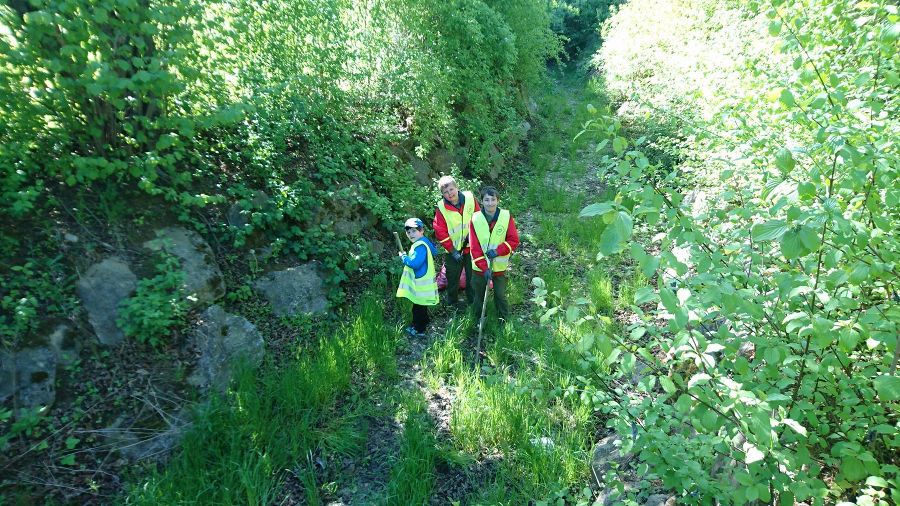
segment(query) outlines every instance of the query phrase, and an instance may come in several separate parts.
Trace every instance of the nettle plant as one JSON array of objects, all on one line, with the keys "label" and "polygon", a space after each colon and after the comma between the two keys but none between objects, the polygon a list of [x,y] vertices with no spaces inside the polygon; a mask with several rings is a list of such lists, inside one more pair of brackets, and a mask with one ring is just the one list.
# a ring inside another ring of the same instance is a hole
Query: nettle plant
[{"label": "nettle plant", "polygon": [[[713,123],[706,129],[724,131],[746,163],[722,172],[724,189],[705,209],[692,210],[678,182],[684,176],[676,170],[666,174],[642,150],[642,141],[629,141],[616,117],[598,110],[582,134],[598,136],[612,148],[605,170],[619,183],[615,200],[586,206],[581,215],[607,222],[599,245],[602,256],[627,252],[657,285],[637,290],[632,308],[640,320],[625,329],[626,338],[604,336],[596,342],[614,342],[618,360],[601,384],[640,379],[632,393],[609,389],[604,409],[616,415],[610,422],[619,434],[634,434],[624,440],[625,448],[639,454],[643,476],[655,476],[689,503],[829,503],[854,500],[859,504],[884,504],[900,502],[898,406],[900,383],[897,373],[900,314],[897,292],[900,218],[898,94],[897,6],[879,2],[800,8],[799,4],[775,1],[762,8],[771,20],[770,33],[781,36],[781,50],[795,58],[788,81],[768,83],[773,88],[732,106],[731,118],[744,111],[746,121]],[[635,226],[658,232],[650,245],[632,241]],[[592,346],[583,349],[588,360],[608,362],[609,353]]]}]

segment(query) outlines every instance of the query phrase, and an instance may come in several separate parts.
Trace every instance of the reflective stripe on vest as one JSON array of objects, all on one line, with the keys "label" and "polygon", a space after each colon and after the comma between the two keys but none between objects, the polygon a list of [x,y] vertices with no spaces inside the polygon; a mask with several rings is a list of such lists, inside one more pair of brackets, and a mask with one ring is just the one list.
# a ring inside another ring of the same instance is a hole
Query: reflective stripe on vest
[{"label": "reflective stripe on vest", "polygon": [[410,267],[405,265],[401,277],[400,283],[396,293],[396,297],[406,298],[416,304],[423,305],[438,305],[438,287],[437,285],[433,257],[430,249],[424,241],[420,239],[411,245],[408,255],[412,256],[417,246],[421,244],[426,248],[427,260],[427,269],[424,275],[420,278],[416,278],[414,270]]},{"label": "reflective stripe on vest", "polygon": [[[510,218],[510,211],[501,209],[493,230],[490,230],[489,224],[482,211],[473,216],[472,223],[476,236],[484,254],[490,249],[495,249],[506,240],[506,234],[509,226]],[[506,270],[509,264],[511,254],[496,257],[489,263],[493,272],[502,272]],[[482,272],[475,262],[473,257],[473,269],[479,272]]]},{"label": "reflective stripe on vest", "polygon": [[464,197],[464,202],[462,214],[454,211],[447,210],[443,198],[438,202],[437,206],[444,218],[448,229],[448,234],[451,239],[455,249],[461,250],[463,242],[468,232],[468,227],[474,213],[474,195],[470,192],[465,191],[461,192]]}]

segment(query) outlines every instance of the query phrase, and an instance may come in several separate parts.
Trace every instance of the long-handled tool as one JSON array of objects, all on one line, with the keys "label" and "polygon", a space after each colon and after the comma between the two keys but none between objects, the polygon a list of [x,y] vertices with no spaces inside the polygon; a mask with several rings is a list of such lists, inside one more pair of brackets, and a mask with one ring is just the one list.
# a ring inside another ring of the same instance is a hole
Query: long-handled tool
[{"label": "long-handled tool", "polygon": [[[491,281],[487,279],[486,283],[482,308],[478,328],[478,334],[476,346],[477,362],[480,367],[481,359],[481,343],[485,318],[488,297]],[[488,259],[488,269],[492,271],[492,261]]]},{"label": "long-handled tool", "polygon": [[398,247],[398,252],[402,254],[404,252],[403,248],[402,243],[397,232],[396,231],[392,233],[396,241],[396,243]]}]

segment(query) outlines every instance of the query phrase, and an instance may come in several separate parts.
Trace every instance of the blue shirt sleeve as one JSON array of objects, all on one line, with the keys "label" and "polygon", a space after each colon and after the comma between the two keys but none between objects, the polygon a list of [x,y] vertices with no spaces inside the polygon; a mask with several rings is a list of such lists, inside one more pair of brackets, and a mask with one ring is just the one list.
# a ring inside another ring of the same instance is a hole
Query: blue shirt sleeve
[{"label": "blue shirt sleeve", "polygon": [[404,256],[403,263],[411,268],[415,271],[418,271],[427,261],[427,246],[423,244],[419,244],[415,249],[411,256]]}]

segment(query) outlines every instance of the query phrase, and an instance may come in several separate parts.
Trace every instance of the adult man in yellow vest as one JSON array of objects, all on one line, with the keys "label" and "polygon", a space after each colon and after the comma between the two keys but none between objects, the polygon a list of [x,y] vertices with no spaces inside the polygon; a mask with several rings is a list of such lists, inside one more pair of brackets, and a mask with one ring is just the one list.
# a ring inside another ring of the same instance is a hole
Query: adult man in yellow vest
[{"label": "adult man in yellow vest", "polygon": [[404,265],[396,296],[409,299],[413,303],[412,310],[412,323],[407,329],[407,333],[414,337],[422,337],[426,335],[427,327],[429,320],[427,306],[433,306],[438,304],[438,290],[433,256],[437,251],[435,246],[424,234],[424,223],[417,218],[410,218],[404,223],[406,234],[412,244],[407,254],[398,253]]},{"label": "adult man in yellow vest", "polygon": [[509,305],[507,297],[507,280],[506,273],[512,252],[519,246],[519,238],[515,223],[508,210],[499,208],[499,194],[496,188],[489,186],[482,189],[480,193],[483,209],[479,212],[474,214],[470,225],[469,238],[474,273],[473,282],[475,293],[475,311],[480,311],[483,303],[488,282],[493,281],[494,300],[502,326],[509,319]]},{"label": "adult man in yellow vest", "polygon": [[457,307],[459,284],[461,271],[465,268],[466,278],[466,286],[465,290],[467,303],[471,304],[474,299],[474,290],[472,286],[472,270],[469,243],[469,226],[473,215],[481,209],[472,192],[459,190],[455,179],[451,176],[444,176],[437,182],[443,198],[437,204],[433,224],[435,235],[438,242],[448,253],[445,258],[447,280],[447,302],[452,307]]}]

